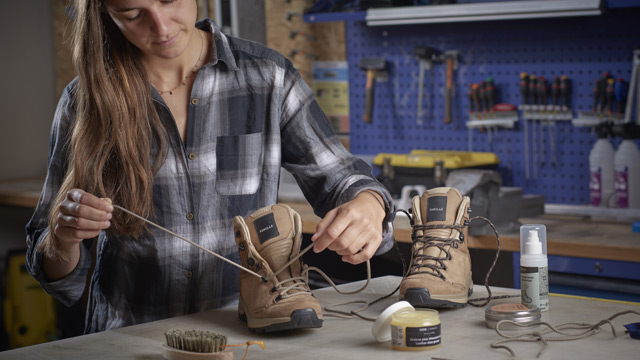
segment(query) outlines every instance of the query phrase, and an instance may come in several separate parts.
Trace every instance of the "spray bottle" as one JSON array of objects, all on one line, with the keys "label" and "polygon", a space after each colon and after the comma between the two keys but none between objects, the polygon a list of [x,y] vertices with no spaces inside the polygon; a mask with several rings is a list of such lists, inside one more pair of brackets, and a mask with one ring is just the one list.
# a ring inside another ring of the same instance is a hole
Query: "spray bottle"
[{"label": "spray bottle", "polygon": [[535,224],[527,224],[520,227],[520,250],[521,300],[522,304],[545,311],[549,309],[548,261],[547,254],[546,229],[545,225]]},{"label": "spray bottle", "polygon": [[601,124],[596,127],[598,134],[598,138],[589,155],[590,183],[589,181],[591,206],[613,207],[615,190],[614,183],[615,176],[614,161],[615,151],[608,137],[610,132],[610,125],[606,124]]}]

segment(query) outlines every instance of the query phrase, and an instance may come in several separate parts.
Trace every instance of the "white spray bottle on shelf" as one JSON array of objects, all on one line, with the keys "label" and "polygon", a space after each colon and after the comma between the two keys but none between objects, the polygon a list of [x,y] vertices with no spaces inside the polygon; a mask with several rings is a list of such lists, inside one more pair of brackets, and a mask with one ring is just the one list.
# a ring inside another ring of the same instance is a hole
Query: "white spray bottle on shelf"
[{"label": "white spray bottle on shelf", "polygon": [[538,224],[527,224],[520,227],[520,250],[521,300],[522,304],[545,311],[549,309],[549,297],[548,266],[546,232],[546,226]]},{"label": "white spray bottle on shelf", "polygon": [[589,155],[590,183],[589,181],[591,206],[609,207],[613,207],[615,190],[614,183],[615,176],[614,161],[615,151],[608,137],[610,131],[608,127],[601,125],[597,127],[598,134],[598,138]]}]

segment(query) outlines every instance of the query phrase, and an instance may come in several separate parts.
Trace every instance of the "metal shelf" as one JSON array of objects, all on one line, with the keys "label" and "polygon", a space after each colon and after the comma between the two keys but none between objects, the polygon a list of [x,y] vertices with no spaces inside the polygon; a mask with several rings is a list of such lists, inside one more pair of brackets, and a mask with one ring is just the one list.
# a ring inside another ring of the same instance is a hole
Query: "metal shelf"
[{"label": "metal shelf", "polygon": [[356,11],[354,12],[345,12],[323,13],[315,13],[307,14],[303,15],[303,20],[308,23],[324,22],[341,21],[364,21],[366,17],[366,11]]},{"label": "metal shelf", "polygon": [[517,1],[443,5],[433,6],[419,6],[399,7],[391,9],[371,9],[367,11],[366,17],[367,25],[371,26],[436,23],[520,19],[599,15],[603,12],[601,0],[537,0],[535,1]]}]

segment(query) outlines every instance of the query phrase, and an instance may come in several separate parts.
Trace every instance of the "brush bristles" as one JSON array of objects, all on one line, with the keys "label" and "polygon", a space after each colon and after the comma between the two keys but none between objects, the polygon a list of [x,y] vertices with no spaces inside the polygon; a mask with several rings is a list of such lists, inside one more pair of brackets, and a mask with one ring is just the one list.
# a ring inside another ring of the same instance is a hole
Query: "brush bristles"
[{"label": "brush bristles", "polygon": [[179,350],[202,353],[220,352],[227,342],[226,336],[209,331],[195,330],[188,330],[172,329],[165,332],[166,341],[168,346]]}]

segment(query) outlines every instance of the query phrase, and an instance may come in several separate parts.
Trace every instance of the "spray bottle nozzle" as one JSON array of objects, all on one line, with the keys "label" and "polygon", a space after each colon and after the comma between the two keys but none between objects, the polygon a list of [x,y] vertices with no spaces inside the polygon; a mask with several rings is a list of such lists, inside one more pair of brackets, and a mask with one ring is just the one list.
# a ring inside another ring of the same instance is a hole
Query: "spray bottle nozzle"
[{"label": "spray bottle nozzle", "polygon": [[526,242],[525,243],[525,254],[529,255],[542,254],[542,244],[540,241],[537,230],[530,230],[528,233]]}]

